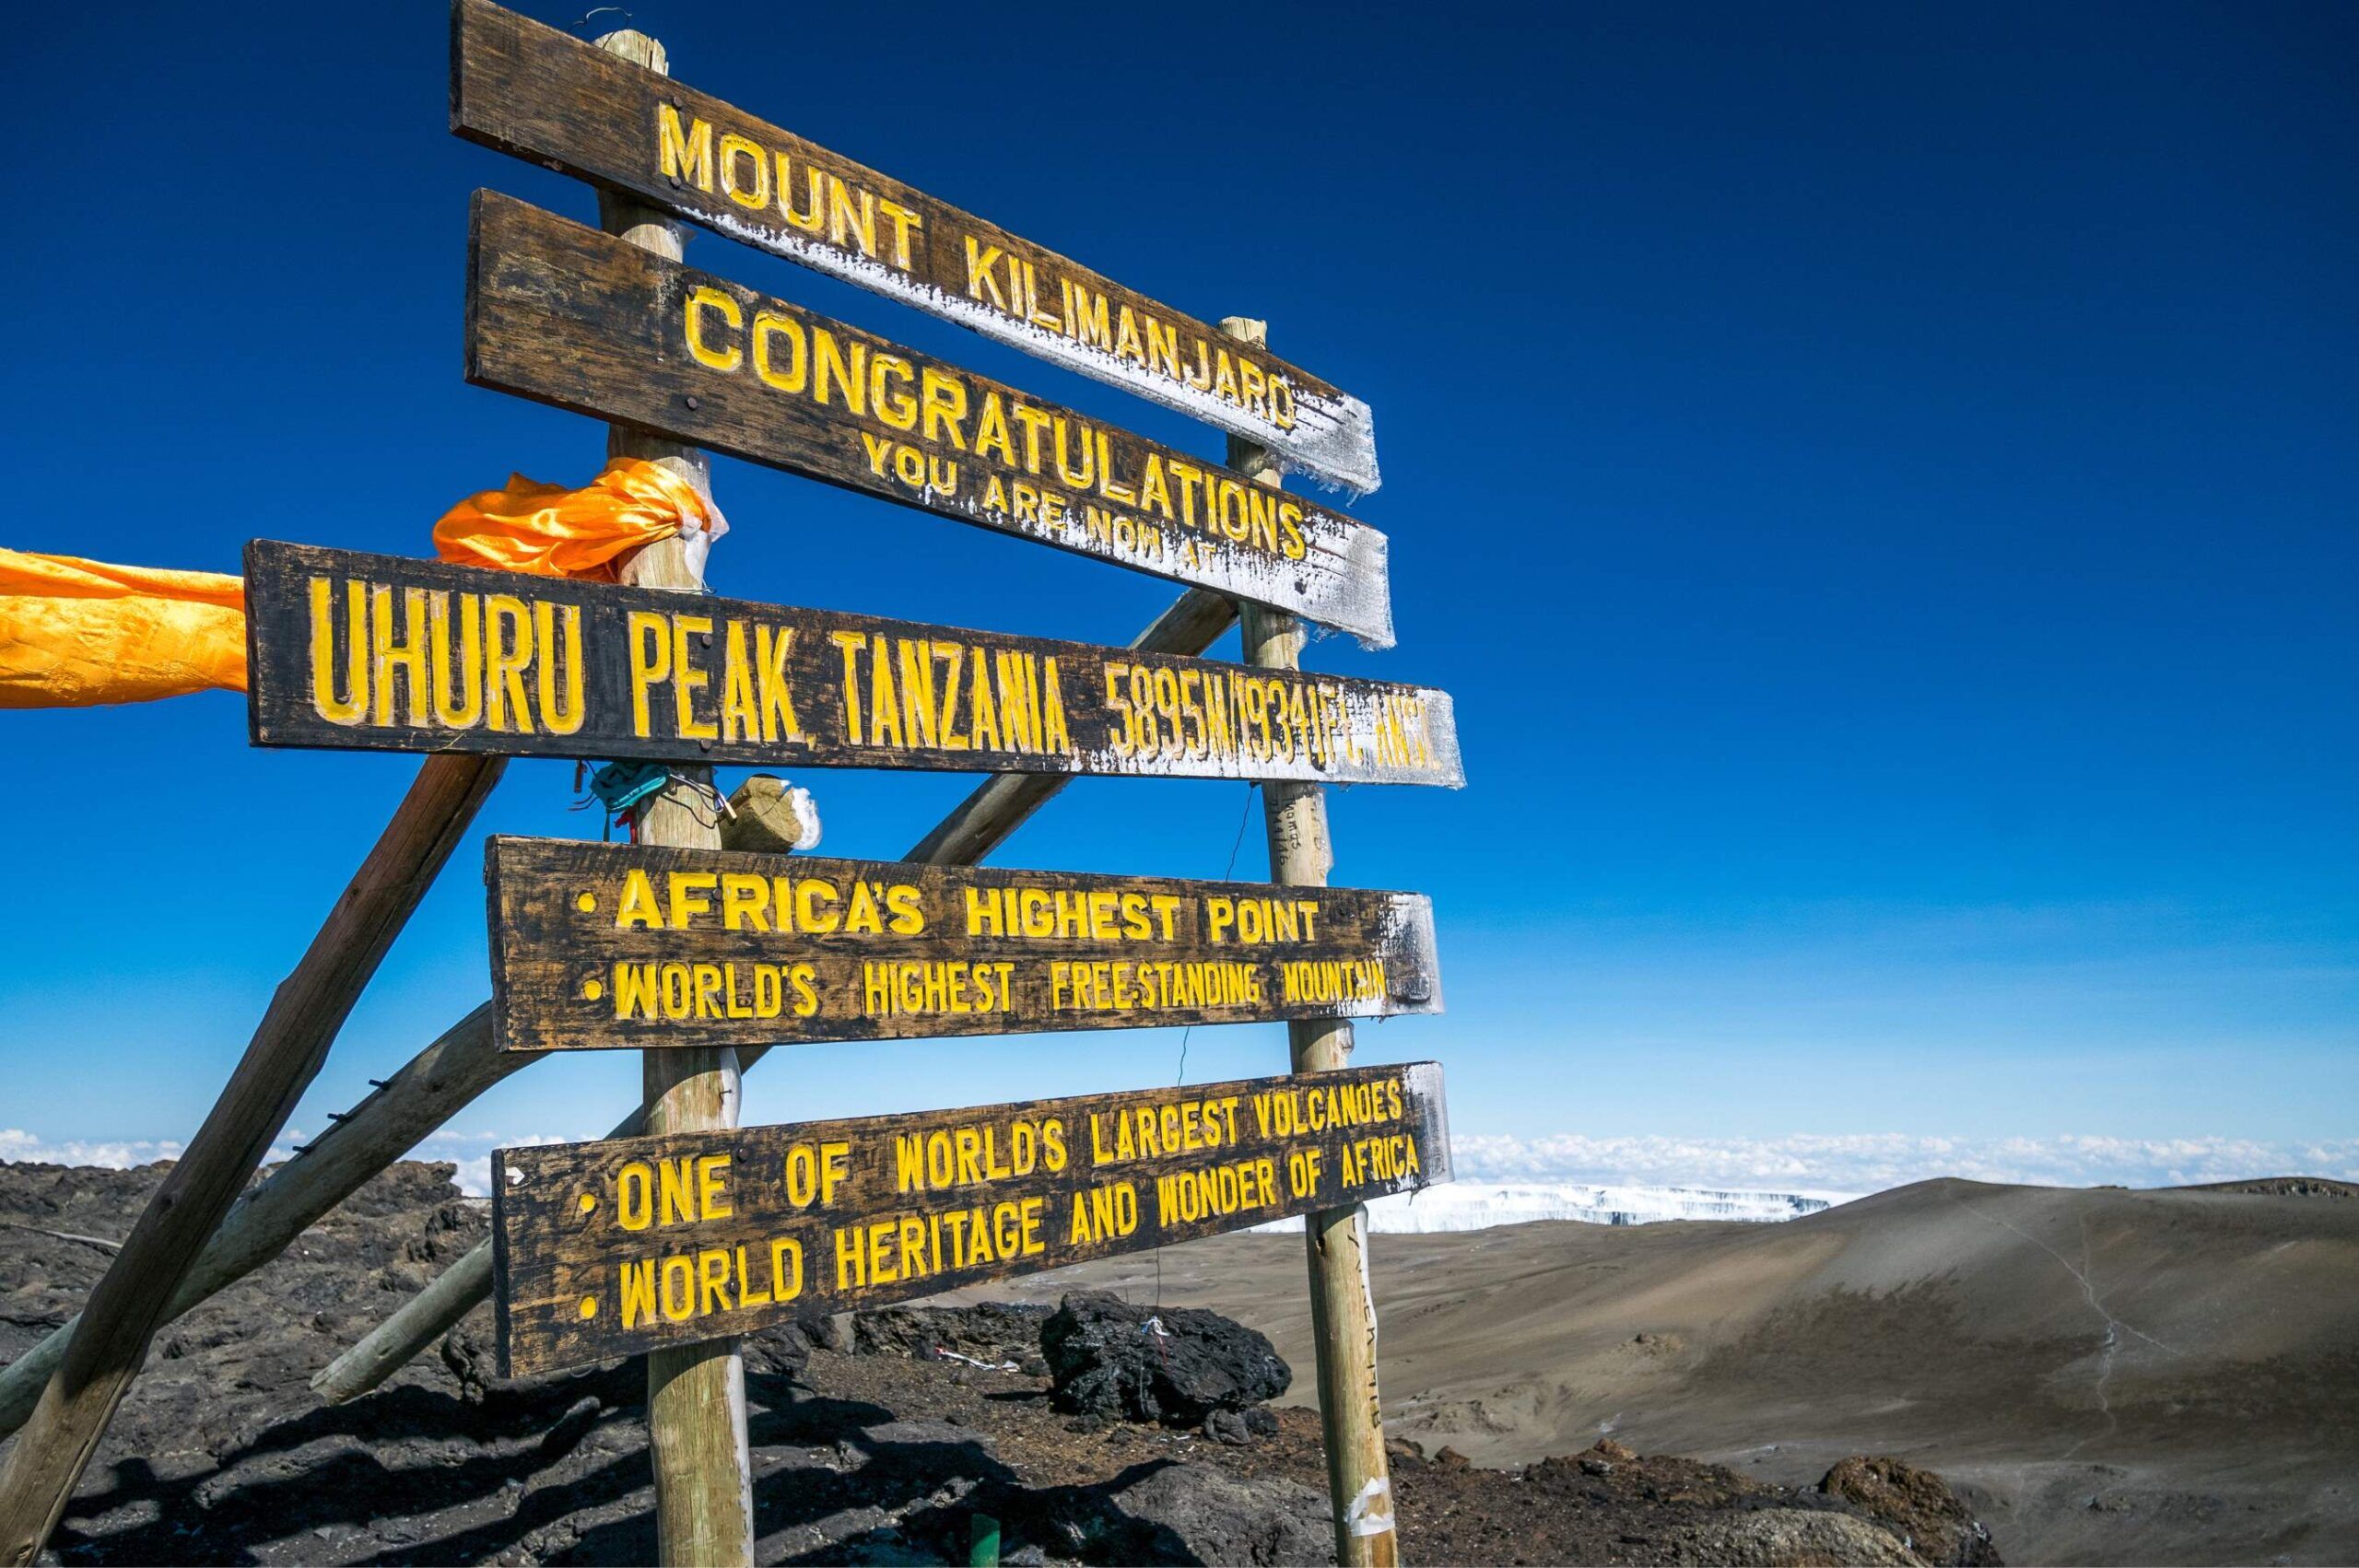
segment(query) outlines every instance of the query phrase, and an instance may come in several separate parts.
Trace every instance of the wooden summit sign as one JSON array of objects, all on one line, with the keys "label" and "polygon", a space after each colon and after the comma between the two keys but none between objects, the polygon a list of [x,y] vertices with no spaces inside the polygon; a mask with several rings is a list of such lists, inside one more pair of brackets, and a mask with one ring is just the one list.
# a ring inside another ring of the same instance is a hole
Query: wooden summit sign
[{"label": "wooden summit sign", "polygon": [[1429,900],[1411,893],[927,865],[497,837],[487,844],[495,1036],[505,1049],[724,1047],[1438,1012],[1441,1006]]},{"label": "wooden summit sign", "polygon": [[492,1183],[495,1293],[501,1375],[534,1375],[675,1344],[753,1332],[780,1321],[882,1305],[1338,1207],[1451,1179],[1441,1068],[1423,1063],[906,1115],[496,1151]]},{"label": "wooden summit sign", "polygon": [[1455,785],[1463,783],[1450,697],[1431,689],[839,614],[255,541],[245,549],[252,739],[261,745],[845,766]]},{"label": "wooden summit sign", "polygon": [[493,192],[476,193],[471,227],[466,375],[470,381],[659,433],[909,506],[1296,613],[1381,647],[1393,642],[1385,535],[1342,513],[804,310],[685,266]]},{"label": "wooden summit sign", "polygon": [[462,136],[593,182],[1167,405],[1275,450],[1291,465],[1365,494],[1379,485],[1368,405],[1296,367],[989,223],[708,96],[483,0],[459,0],[453,14],[452,129]]}]

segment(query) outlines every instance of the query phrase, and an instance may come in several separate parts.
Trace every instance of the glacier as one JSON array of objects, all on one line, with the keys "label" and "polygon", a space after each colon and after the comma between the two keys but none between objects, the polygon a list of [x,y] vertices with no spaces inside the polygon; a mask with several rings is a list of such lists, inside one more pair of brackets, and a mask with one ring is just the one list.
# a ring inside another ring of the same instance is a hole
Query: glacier
[{"label": "glacier", "polygon": [[[1611,1225],[1626,1225],[1677,1221],[1780,1222],[1815,1213],[1859,1195],[1845,1192],[1744,1190],[1661,1186],[1541,1183],[1509,1184],[1461,1181],[1375,1199],[1367,1205],[1370,1231],[1388,1233],[1463,1232],[1541,1221],[1562,1221]],[[1300,1231],[1303,1222],[1295,1217],[1254,1228],[1270,1231]]]}]

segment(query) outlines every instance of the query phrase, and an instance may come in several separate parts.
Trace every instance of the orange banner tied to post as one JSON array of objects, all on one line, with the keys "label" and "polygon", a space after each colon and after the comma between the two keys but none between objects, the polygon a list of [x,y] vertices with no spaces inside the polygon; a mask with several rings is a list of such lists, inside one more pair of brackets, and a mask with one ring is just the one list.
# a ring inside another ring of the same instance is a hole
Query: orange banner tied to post
[{"label": "orange banner tied to post", "polygon": [[0,549],[0,709],[90,706],[154,699],[209,689],[244,690],[248,681],[242,579],[235,575],[145,568]]},{"label": "orange banner tied to post", "polygon": [[[247,689],[246,627],[242,579],[233,575],[138,568],[0,549],[0,708],[85,707],[147,700],[212,689]],[[506,489],[477,494],[451,509],[434,528],[437,554],[447,562],[538,575],[615,581],[618,558],[636,548],[675,535],[684,537],[699,577],[709,543],[727,531],[726,521],[692,483],[651,461],[617,458],[589,486],[570,491],[512,474]]]},{"label": "orange banner tied to post", "polygon": [[438,557],[448,563],[587,580],[616,581],[618,558],[644,545],[676,535],[686,539],[695,568],[701,577],[704,552],[728,527],[716,507],[688,480],[654,462],[617,458],[589,486],[573,491],[512,474],[506,488],[476,494],[451,509],[433,530]]}]

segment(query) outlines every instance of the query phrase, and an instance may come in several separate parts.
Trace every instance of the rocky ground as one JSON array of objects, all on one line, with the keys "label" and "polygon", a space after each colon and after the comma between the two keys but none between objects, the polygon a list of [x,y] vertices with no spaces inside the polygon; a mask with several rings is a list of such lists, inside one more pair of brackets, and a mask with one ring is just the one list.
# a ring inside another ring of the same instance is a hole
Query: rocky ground
[{"label": "rocky ground", "polygon": [[[653,1560],[641,1377],[635,1363],[508,1385],[489,1375],[485,1312],[381,1390],[346,1408],[321,1408],[307,1386],[313,1372],[483,1235],[485,1213],[449,1185],[449,1166],[403,1165],[370,1185],[276,1261],[164,1331],[52,1547],[67,1562],[635,1562]],[[1103,1388],[1097,1408],[1161,1421],[1062,1410],[1088,1390],[1060,1400],[1042,1350],[1043,1307],[884,1312],[762,1336],[746,1349],[762,1562],[965,1562],[978,1518],[996,1521],[1007,1562],[1292,1563],[1329,1561],[1323,1463],[1313,1413],[1246,1402],[1271,1392],[1271,1369],[1243,1364],[1208,1417],[1189,1398]],[[1711,1464],[1634,1453],[1611,1442],[1517,1469],[1478,1469],[1453,1453],[1394,1444],[1393,1470],[1404,1561],[1462,1562],[1996,1562],[1992,1544],[1939,1479],[1890,1459],[1846,1460],[1815,1487],[1774,1487]],[[75,1310],[158,1174],[0,1164],[0,1360],[11,1359]],[[1050,1335],[1061,1369],[1077,1352]]]}]

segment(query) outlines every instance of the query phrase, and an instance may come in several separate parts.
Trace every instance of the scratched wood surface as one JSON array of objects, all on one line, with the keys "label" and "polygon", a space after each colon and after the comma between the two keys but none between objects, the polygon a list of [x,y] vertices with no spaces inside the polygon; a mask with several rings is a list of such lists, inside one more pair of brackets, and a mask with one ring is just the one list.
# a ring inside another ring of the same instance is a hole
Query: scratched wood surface
[{"label": "scratched wood surface", "polygon": [[516,1376],[759,1328],[793,1318],[863,1307],[1208,1235],[1451,1179],[1441,1068],[1423,1063],[1343,1070],[1310,1080],[1273,1078],[727,1131],[500,1150],[494,1153],[494,1276],[502,1373]]},{"label": "scratched wood surface", "polygon": [[262,745],[915,769],[1459,785],[1463,779],[1450,697],[1434,689],[1326,675],[1259,672],[1233,663],[732,600],[675,594],[255,540],[245,550],[252,740]]},{"label": "scratched wood surface", "polygon": [[[740,240],[881,294],[1273,447],[1291,465],[1365,494],[1379,484],[1368,405],[1262,348],[1242,347],[1207,325],[1050,251],[716,99],[631,64],[485,0],[460,0],[453,12],[452,128],[461,136],[628,194]],[[957,167],[976,167],[962,148],[955,150]]]},{"label": "scratched wood surface", "polygon": [[1437,1012],[1442,1008],[1430,904],[1423,895],[1347,888],[1275,889],[1268,884],[929,865],[499,837],[486,845],[496,1035],[503,1048],[523,1050],[767,1045]]},{"label": "scratched wood surface", "polygon": [[1253,483],[1218,463],[1164,446],[789,303],[667,260],[496,193],[477,192],[472,212],[465,369],[470,381],[675,438],[953,519],[1297,613],[1379,647],[1393,641],[1384,534],[1309,498]]}]

